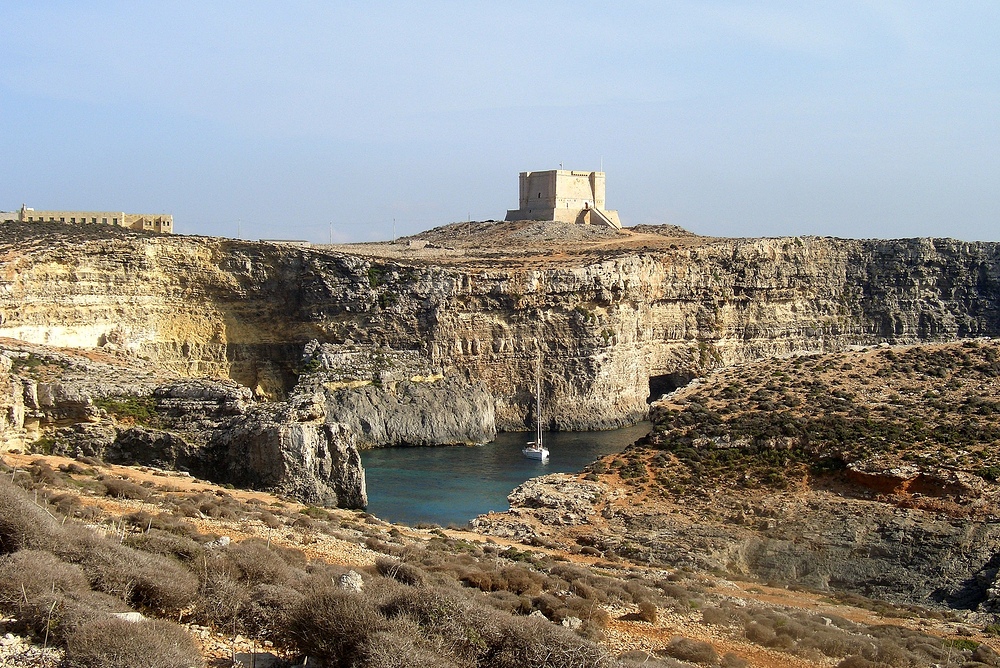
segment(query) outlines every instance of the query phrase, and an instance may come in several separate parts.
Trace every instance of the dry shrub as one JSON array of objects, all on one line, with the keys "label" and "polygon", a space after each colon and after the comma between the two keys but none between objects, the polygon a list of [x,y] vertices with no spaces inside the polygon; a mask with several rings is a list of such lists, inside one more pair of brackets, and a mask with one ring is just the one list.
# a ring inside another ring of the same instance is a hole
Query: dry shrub
[{"label": "dry shrub", "polygon": [[407,588],[403,589],[381,606],[383,613],[391,619],[409,618],[419,626],[424,635],[434,638],[458,658],[473,662],[497,643],[499,630],[505,617],[493,610],[473,604],[461,591],[442,588]]},{"label": "dry shrub", "polygon": [[554,576],[560,577],[568,581],[583,579],[584,580],[592,575],[588,570],[582,567],[570,564],[557,564],[549,570],[550,574]]},{"label": "dry shrub", "polygon": [[95,475],[96,473],[93,468],[84,467],[74,462],[67,464],[61,464],[58,468],[60,472],[77,475]]},{"label": "dry shrub", "polygon": [[[475,569],[470,569],[457,576],[457,579],[466,586],[474,588],[484,592],[493,592],[502,591],[505,593],[511,593],[498,584],[499,579],[496,573]],[[441,571],[435,568],[435,572],[441,572]]]},{"label": "dry shrub", "polygon": [[531,595],[542,591],[542,585],[543,577],[539,574],[528,569],[522,566],[512,566],[501,569],[500,574],[502,577],[502,588],[519,595]]},{"label": "dry shrub", "polygon": [[1000,666],[1000,655],[990,647],[984,644],[980,644],[972,653],[972,660],[991,666]]},{"label": "dry shrub", "polygon": [[190,563],[202,556],[206,550],[201,544],[190,538],[161,530],[153,529],[143,533],[128,536],[125,540],[125,545],[149,553],[176,558],[184,562]]},{"label": "dry shrub", "polygon": [[719,655],[710,643],[681,637],[674,637],[662,651],[666,655],[685,661],[709,665],[717,663],[719,659]]},{"label": "dry shrub", "polygon": [[685,601],[691,598],[692,594],[688,589],[680,585],[669,582],[659,582],[657,585],[664,595],[679,601]]},{"label": "dry shrub", "polygon": [[106,489],[105,494],[107,496],[128,499],[141,500],[145,500],[149,498],[150,494],[148,490],[128,480],[103,476],[98,479]]},{"label": "dry shrub", "polygon": [[32,550],[24,550],[0,558],[0,610],[14,616],[24,628],[43,633],[48,628],[57,626],[67,604],[67,596],[90,593],[89,584],[82,570],[77,566],[62,561],[50,553]]},{"label": "dry shrub", "polygon": [[201,589],[197,604],[197,617],[204,623],[218,627],[229,629],[239,625],[239,620],[244,611],[251,606],[251,590],[247,584],[232,577],[230,573],[217,567],[219,560],[228,565],[228,560],[217,558],[205,558],[205,569],[202,573]]},{"label": "dry shrub", "polygon": [[702,616],[701,623],[709,625],[726,626],[731,626],[733,619],[729,610],[724,608],[712,606],[708,606],[701,611]]},{"label": "dry shrub", "polygon": [[512,592],[504,590],[500,590],[489,593],[485,599],[488,604],[497,609],[510,614],[529,614],[532,610],[530,599],[516,595]]},{"label": "dry shrub", "polygon": [[222,628],[234,629],[251,636],[261,638],[273,638],[284,626],[293,609],[298,605],[302,597],[301,591],[316,591],[329,587],[345,569],[319,563],[310,565],[312,573],[289,566],[281,557],[296,559],[299,551],[268,548],[264,542],[252,539],[239,544],[232,544],[225,549],[206,553],[196,567],[202,580],[196,615],[202,622]]},{"label": "dry shrub", "polygon": [[5,478],[0,478],[0,554],[10,553],[22,549],[33,549],[48,550],[64,541],[64,532],[56,520],[44,509],[34,504],[26,494]]},{"label": "dry shrub", "polygon": [[877,664],[859,655],[853,655],[844,659],[844,660],[837,664],[837,668],[877,668]]},{"label": "dry shrub", "polygon": [[194,574],[175,560],[168,557],[138,551],[106,540],[80,529],[81,534],[68,546],[57,553],[68,561],[80,564],[87,575],[93,588],[111,594],[132,605],[145,607],[165,613],[175,613],[192,601],[198,593],[198,581]]},{"label": "dry shrub", "polygon": [[582,639],[569,630],[540,619],[523,618],[510,618],[497,625],[495,639],[489,648],[489,659],[480,664],[492,668],[602,668],[614,666],[616,662],[603,648],[596,644]]},{"label": "dry shrub", "polygon": [[301,602],[304,595],[294,589],[278,585],[260,584],[249,591],[249,600],[237,619],[237,628],[247,636],[262,639],[278,639],[287,627],[292,613]]},{"label": "dry shrub", "polygon": [[65,480],[63,475],[56,471],[47,463],[43,460],[34,460],[27,469],[34,483],[47,487],[63,487]]},{"label": "dry shrub", "polygon": [[150,528],[172,533],[194,539],[196,539],[201,535],[196,525],[190,522],[184,521],[172,513],[159,513],[153,517],[151,522],[142,526],[143,529]]},{"label": "dry shrub", "polygon": [[269,511],[264,510],[255,514],[254,517],[260,521],[266,526],[271,529],[276,529],[281,528],[284,524],[279,518]]},{"label": "dry shrub", "polygon": [[638,650],[634,650],[621,654],[618,658],[622,664],[628,668],[687,668],[691,664],[684,663],[668,657],[657,657],[644,651]]},{"label": "dry shrub", "polygon": [[748,668],[749,662],[743,657],[731,652],[727,652],[721,659],[720,664],[721,668]]},{"label": "dry shrub", "polygon": [[594,601],[574,596],[568,596],[564,602],[564,608],[560,611],[564,614],[557,620],[561,622],[565,616],[575,616],[587,622],[593,626],[595,630],[601,630],[606,629],[611,619],[611,615]]},{"label": "dry shrub", "polygon": [[60,593],[86,591],[90,589],[89,583],[83,571],[79,566],[65,562],[49,552],[33,550],[23,550],[0,558],[0,605],[6,606],[15,605],[27,598],[29,601],[47,593],[56,592]]},{"label": "dry shrub", "polygon": [[375,567],[376,571],[379,575],[390,578],[407,585],[416,586],[423,584],[426,580],[426,573],[418,567],[391,559],[383,558],[379,558],[376,562]]},{"label": "dry shrub", "polygon": [[174,511],[175,514],[179,514],[185,517],[194,518],[200,517],[201,513],[196,505],[188,501],[186,501],[177,505],[176,509]]},{"label": "dry shrub", "polygon": [[397,631],[382,631],[370,635],[358,650],[358,660],[354,665],[358,668],[411,668],[417,666],[424,668],[452,668],[457,665],[452,658],[436,651],[410,634]]},{"label": "dry shrub", "polygon": [[288,566],[298,569],[304,569],[308,566],[309,562],[305,552],[301,549],[272,544],[268,548],[280,557]]},{"label": "dry shrub", "polygon": [[83,507],[83,503],[77,495],[69,493],[63,493],[55,496],[50,499],[50,504],[54,506],[61,514],[72,517],[76,516]]},{"label": "dry shrub", "polygon": [[230,544],[225,550],[225,555],[239,571],[241,580],[250,586],[264,583],[277,584],[286,584],[294,580],[295,574],[286,562],[276,551],[271,549],[262,539],[252,538],[238,543]]},{"label": "dry shrub", "polygon": [[364,594],[328,589],[307,595],[292,612],[288,624],[287,631],[289,638],[303,653],[322,659],[328,666],[348,668],[360,657],[362,647],[366,645],[369,637],[378,632],[389,630],[389,624],[384,616]]},{"label": "dry shrub", "polygon": [[[211,518],[224,519],[239,519],[244,512],[242,505],[232,497],[226,493],[216,494],[203,493],[190,497],[191,504],[195,506],[199,512]],[[181,507],[185,507],[183,503]]]},{"label": "dry shrub", "polygon": [[647,622],[655,624],[658,618],[658,608],[653,602],[646,600],[639,602],[638,606],[639,612],[638,614],[640,619]]},{"label": "dry shrub", "polygon": [[624,585],[624,589],[630,595],[632,602],[637,604],[642,601],[651,601],[655,602],[659,597],[659,593],[648,586],[644,583],[638,580],[629,580]]},{"label": "dry shrub", "polygon": [[185,629],[170,622],[159,620],[146,620],[134,623],[110,618],[86,623],[68,635],[65,664],[69,668],[188,668],[204,666],[202,657],[193,639]]},{"label": "dry shrub", "polygon": [[564,603],[560,598],[548,593],[543,593],[531,599],[532,607],[540,612],[546,617],[551,620],[556,620],[556,613],[559,609],[564,607]]},{"label": "dry shrub", "polygon": [[601,592],[588,584],[582,578],[571,581],[569,590],[574,594],[584,599],[600,601],[606,600],[606,596]]},{"label": "dry shrub", "polygon": [[816,649],[824,655],[833,658],[841,658],[861,651],[871,644],[834,627],[816,629],[801,639],[798,643],[798,647],[804,649]]}]

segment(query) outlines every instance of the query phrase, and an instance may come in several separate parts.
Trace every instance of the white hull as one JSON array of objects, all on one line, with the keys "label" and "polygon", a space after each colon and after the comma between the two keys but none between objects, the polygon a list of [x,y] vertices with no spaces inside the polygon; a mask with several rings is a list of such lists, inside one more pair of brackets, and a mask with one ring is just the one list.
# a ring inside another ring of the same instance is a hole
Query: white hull
[{"label": "white hull", "polygon": [[522,454],[529,459],[535,459],[545,461],[549,458],[549,452],[547,448],[526,447],[522,449]]}]

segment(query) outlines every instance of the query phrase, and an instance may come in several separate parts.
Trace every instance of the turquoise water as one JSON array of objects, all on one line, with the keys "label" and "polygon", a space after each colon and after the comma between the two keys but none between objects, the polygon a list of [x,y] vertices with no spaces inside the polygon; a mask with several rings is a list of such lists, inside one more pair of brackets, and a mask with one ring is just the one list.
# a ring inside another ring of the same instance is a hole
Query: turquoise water
[{"label": "turquoise water", "polygon": [[405,524],[430,523],[446,526],[450,524],[462,526],[478,515],[491,511],[504,511],[509,508],[506,497],[518,485],[530,478],[551,473],[578,472],[599,457],[619,452],[649,431],[648,423],[606,432],[559,432],[546,434],[544,440],[550,451],[550,460],[546,463],[525,458],[519,451],[534,434],[522,433],[502,433],[491,443],[479,446],[385,448],[361,452],[366,473],[369,501],[368,512],[389,521]]}]

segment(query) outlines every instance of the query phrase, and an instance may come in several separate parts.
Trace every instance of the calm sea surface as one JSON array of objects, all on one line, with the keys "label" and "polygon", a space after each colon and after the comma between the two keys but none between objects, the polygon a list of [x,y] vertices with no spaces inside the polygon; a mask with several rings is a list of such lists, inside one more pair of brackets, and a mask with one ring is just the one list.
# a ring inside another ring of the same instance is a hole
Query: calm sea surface
[{"label": "calm sea surface", "polygon": [[530,478],[551,473],[579,472],[588,464],[602,456],[619,452],[650,430],[647,422],[632,427],[605,432],[562,432],[545,434],[544,441],[551,452],[547,464],[525,458],[519,451],[534,434],[524,433],[501,433],[493,443],[479,446],[385,448],[361,452],[366,473],[369,501],[368,512],[389,521],[406,524],[433,523],[445,526],[452,524],[462,526],[478,515],[491,511],[504,511],[509,508],[506,497],[518,485]]}]

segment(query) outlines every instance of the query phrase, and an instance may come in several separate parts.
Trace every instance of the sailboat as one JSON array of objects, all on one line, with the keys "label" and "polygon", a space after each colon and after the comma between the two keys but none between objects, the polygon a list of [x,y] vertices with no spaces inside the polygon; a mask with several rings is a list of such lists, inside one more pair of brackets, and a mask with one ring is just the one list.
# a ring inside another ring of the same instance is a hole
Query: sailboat
[{"label": "sailboat", "polygon": [[522,453],[525,457],[546,462],[549,457],[549,452],[543,443],[542,428],[541,405],[541,385],[540,374],[536,374],[536,439],[527,443],[526,447],[522,448]]}]

